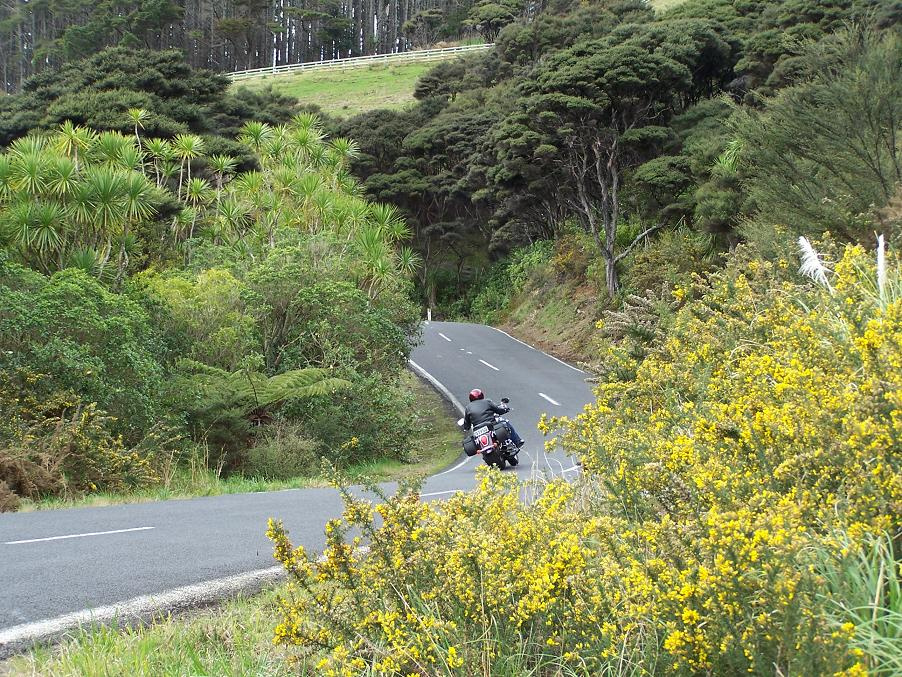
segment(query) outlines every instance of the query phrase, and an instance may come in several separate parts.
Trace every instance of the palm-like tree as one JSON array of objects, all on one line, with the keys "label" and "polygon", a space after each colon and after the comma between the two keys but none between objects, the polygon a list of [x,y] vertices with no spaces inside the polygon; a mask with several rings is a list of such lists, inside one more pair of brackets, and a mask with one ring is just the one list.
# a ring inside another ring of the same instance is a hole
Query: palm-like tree
[{"label": "palm-like tree", "polygon": [[346,167],[355,159],[359,157],[360,151],[359,145],[355,141],[345,138],[336,138],[331,141],[329,145],[329,151],[332,158],[336,165],[342,167]]},{"label": "palm-like tree", "polygon": [[80,179],[74,159],[64,156],[58,157],[53,157],[50,161],[47,182],[47,189],[49,193],[60,199],[65,199],[73,193]]},{"label": "palm-like tree", "polygon": [[260,224],[267,237],[270,248],[275,248],[275,232],[280,223],[280,218],[285,207],[285,201],[277,194],[269,192],[261,202]]},{"label": "palm-like tree", "polygon": [[126,112],[129,118],[134,127],[134,134],[139,148],[141,145],[141,139],[139,133],[139,129],[144,129],[144,123],[149,117],[148,111],[138,108],[131,108]]},{"label": "palm-like tree", "polygon": [[124,232],[116,238],[115,245],[119,253],[117,260],[117,270],[114,284],[116,288],[120,287],[130,260],[140,249],[140,244],[138,238],[132,233]]},{"label": "palm-like tree", "polygon": [[112,235],[118,235],[126,223],[128,218],[125,194],[124,176],[108,167],[89,167],[85,173],[85,183],[89,191],[89,206],[92,212],[87,216],[93,224],[99,239],[105,239],[109,245]]},{"label": "palm-like tree", "polygon": [[326,147],[322,144],[318,144],[310,148],[308,159],[309,167],[317,170],[325,168],[328,166],[328,161],[329,157]]},{"label": "palm-like tree", "polygon": [[268,124],[254,121],[248,121],[242,127],[238,136],[238,140],[248,146],[258,155],[262,155],[262,151],[266,143],[272,136],[272,129]]},{"label": "palm-like tree", "polygon": [[[0,155],[0,224],[7,240],[32,265],[48,273],[67,265],[72,251],[102,247],[105,253],[98,259],[105,263],[114,243],[129,235],[129,225],[153,217],[156,188],[140,171],[121,168],[119,164],[133,165],[140,156],[131,138],[114,133],[103,134],[89,144],[86,140],[90,137],[71,124],[52,137],[25,137],[14,142],[7,153]],[[80,152],[81,167],[75,163]]]},{"label": "palm-like tree", "polygon": [[10,155],[2,154],[0,157],[0,204],[10,200],[14,192],[14,173],[12,159]]},{"label": "palm-like tree", "polygon": [[311,132],[317,137],[322,138],[323,136],[321,119],[317,114],[307,111],[296,114],[291,121],[289,127],[296,132],[306,131]]},{"label": "palm-like tree", "polygon": [[53,202],[44,202],[34,206],[32,215],[33,219],[30,236],[30,244],[42,260],[42,268],[48,273],[52,268],[49,261],[50,257],[61,252],[63,247],[63,237],[66,225],[66,216],[64,208],[60,204]]},{"label": "palm-like tree", "polygon": [[192,224],[196,222],[197,216],[196,210],[192,207],[184,207],[179,212],[174,215],[171,227],[174,242],[178,243],[182,238],[182,233],[187,233],[192,226]]},{"label": "palm-like tree", "polygon": [[239,175],[232,184],[234,195],[254,207],[255,212],[259,212],[261,205],[261,200],[266,192],[266,177],[262,172],[250,171]]},{"label": "palm-like tree", "polygon": [[160,166],[160,174],[162,185],[168,185],[171,180],[178,175],[180,168],[180,164],[172,161],[164,161]]},{"label": "palm-like tree", "polygon": [[133,144],[130,138],[124,136],[117,132],[103,132],[97,136],[95,141],[92,145],[91,150],[92,157],[103,164],[113,167],[118,167],[122,165],[123,152],[127,152],[125,148],[133,148]]},{"label": "palm-like tree", "polygon": [[335,189],[340,191],[349,195],[354,195],[358,196],[364,194],[357,180],[349,170],[345,168],[341,168],[334,174],[333,185]]},{"label": "palm-like tree", "polygon": [[27,251],[31,238],[31,230],[33,219],[32,211],[33,207],[31,201],[20,201],[11,205],[3,211],[0,223],[0,233],[7,244],[23,252]]},{"label": "palm-like tree", "polygon": [[75,125],[70,120],[66,120],[60,126],[55,139],[54,144],[55,148],[73,160],[77,172],[79,169],[79,153],[86,151],[90,148],[96,137],[96,133],[90,129]]},{"label": "palm-like tree", "polygon": [[184,170],[187,165],[187,181],[190,182],[191,178],[191,161],[201,156],[205,147],[205,142],[200,136],[189,134],[179,134],[172,143],[174,156],[180,160],[178,195],[182,196]]},{"label": "palm-like tree", "polygon": [[237,161],[233,157],[225,155],[213,155],[209,160],[209,165],[213,172],[216,183],[217,203],[221,198],[221,193],[228,177],[232,176],[235,172]]},{"label": "palm-like tree", "polygon": [[397,257],[397,266],[400,273],[409,278],[413,276],[422,265],[422,258],[409,247],[400,247]]},{"label": "palm-like tree", "polygon": [[370,206],[366,201],[356,197],[351,196],[347,201],[346,206],[346,213],[343,226],[347,229],[347,238],[351,239],[356,232],[365,227],[369,220],[370,216]]},{"label": "palm-like tree", "polygon": [[46,190],[50,177],[48,162],[48,157],[43,153],[43,149],[37,150],[24,146],[20,148],[11,147],[10,184],[14,192],[33,197],[42,195]]},{"label": "palm-like tree", "polygon": [[144,175],[136,172],[129,172],[123,176],[122,184],[126,223],[136,223],[147,220],[155,214],[156,210],[153,204],[155,189]]},{"label": "palm-like tree", "polygon": [[216,222],[223,228],[223,233],[236,235],[241,239],[249,222],[249,216],[243,205],[237,200],[231,197],[226,197],[218,204],[216,212]]},{"label": "palm-like tree", "polygon": [[171,144],[166,140],[157,138],[145,139],[144,145],[152,161],[157,186],[162,188],[162,165],[166,162],[170,162],[174,156]]},{"label": "palm-like tree", "polygon": [[194,216],[191,223],[188,239],[193,238],[197,218],[202,212],[212,201],[214,197],[214,193],[208,182],[204,179],[195,177],[188,182],[185,193],[185,200],[194,208]]},{"label": "palm-like tree", "polygon": [[337,195],[330,190],[321,189],[313,196],[312,203],[312,211],[315,219],[311,222],[312,230],[320,230],[324,224],[334,221],[334,217]]},{"label": "palm-like tree", "polygon": [[92,276],[99,277],[102,269],[101,257],[99,252],[94,248],[83,247],[73,251],[67,256],[66,266],[80,269]]},{"label": "palm-like tree", "polygon": [[285,197],[297,198],[299,178],[297,173],[291,169],[285,166],[279,166],[271,171],[272,179],[272,187],[276,192]]},{"label": "palm-like tree", "polygon": [[392,251],[379,229],[371,224],[366,226],[355,235],[353,243],[363,267],[363,273],[361,284],[371,299],[375,299],[387,279],[395,273]]},{"label": "palm-like tree", "polygon": [[411,235],[411,231],[401,216],[399,211],[395,206],[378,203],[370,207],[371,220],[382,236],[391,242],[396,243],[408,239]]},{"label": "palm-like tree", "polygon": [[122,147],[119,154],[119,158],[116,166],[121,169],[134,172],[139,172],[143,173],[144,167],[145,154],[139,147],[129,144]]},{"label": "palm-like tree", "polygon": [[309,127],[298,127],[291,130],[291,146],[294,154],[304,166],[310,166],[311,160],[315,152],[323,147],[323,138],[318,129]]}]

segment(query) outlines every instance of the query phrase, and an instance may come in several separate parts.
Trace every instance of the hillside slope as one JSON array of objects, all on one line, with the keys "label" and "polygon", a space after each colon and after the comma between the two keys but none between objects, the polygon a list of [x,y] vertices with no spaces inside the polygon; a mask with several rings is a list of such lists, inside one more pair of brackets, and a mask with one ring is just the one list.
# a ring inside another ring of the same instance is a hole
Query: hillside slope
[{"label": "hillside slope", "polygon": [[252,80],[245,80],[235,84],[235,89],[245,87],[255,92],[268,87],[279,93],[296,97],[302,105],[316,105],[328,114],[338,116],[352,116],[366,111],[384,108],[399,109],[414,103],[413,91],[417,79],[434,66],[434,62],[375,65],[363,68],[341,69],[325,69],[285,75],[266,76]]}]

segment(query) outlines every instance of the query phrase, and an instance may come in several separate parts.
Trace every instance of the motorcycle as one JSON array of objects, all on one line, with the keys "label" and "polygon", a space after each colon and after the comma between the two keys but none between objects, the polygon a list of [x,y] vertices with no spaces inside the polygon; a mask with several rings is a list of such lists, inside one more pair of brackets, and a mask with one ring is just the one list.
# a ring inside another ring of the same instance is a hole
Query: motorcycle
[{"label": "motorcycle", "polygon": [[[510,438],[510,431],[507,425],[507,420],[496,415],[492,423],[475,427],[471,435],[464,439],[463,446],[465,453],[470,457],[481,454],[486,464],[495,466],[502,471],[508,464],[513,467],[518,465],[519,461],[518,457],[519,449]],[[501,403],[505,409],[505,413],[510,412],[509,398],[501,398]],[[458,419],[458,424],[462,429],[464,425],[464,418]]]}]

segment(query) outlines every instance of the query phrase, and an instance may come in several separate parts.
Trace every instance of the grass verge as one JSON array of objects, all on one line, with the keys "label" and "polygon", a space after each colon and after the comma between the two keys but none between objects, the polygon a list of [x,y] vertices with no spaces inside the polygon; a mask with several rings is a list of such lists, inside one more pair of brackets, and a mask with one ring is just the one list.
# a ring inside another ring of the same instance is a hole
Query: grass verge
[{"label": "grass verge", "polygon": [[[146,502],[228,494],[327,486],[326,478],[318,476],[298,477],[286,480],[273,480],[237,475],[222,477],[206,467],[193,466],[179,469],[167,485],[148,488],[124,494],[102,493],[91,494],[75,499],[48,498],[38,501],[23,501],[20,511],[27,511]],[[434,390],[411,373],[407,372],[402,376],[414,395],[422,453],[411,464],[391,459],[384,459],[346,468],[342,470],[352,481],[365,476],[378,481],[390,481],[434,473],[453,462],[460,453],[461,432],[456,427],[450,407]]]},{"label": "grass verge", "polygon": [[275,587],[251,597],[241,597],[225,602],[221,606],[177,617],[162,617],[145,626],[126,628],[100,627],[77,630],[55,647],[38,647],[28,653],[0,663],[0,675],[7,677],[31,675],[61,677],[115,677],[124,676],[182,677],[186,675],[265,675],[277,677],[300,674],[286,662],[285,650],[272,645],[273,631],[277,621],[276,599],[279,588]]},{"label": "grass verge", "polygon": [[333,68],[282,75],[265,76],[236,83],[235,88],[245,87],[253,91],[271,86],[275,91],[298,98],[301,104],[314,104],[330,115],[348,117],[376,109],[399,109],[414,103],[413,91],[418,78],[434,66],[436,62],[416,62],[394,65],[377,65],[344,69]]}]

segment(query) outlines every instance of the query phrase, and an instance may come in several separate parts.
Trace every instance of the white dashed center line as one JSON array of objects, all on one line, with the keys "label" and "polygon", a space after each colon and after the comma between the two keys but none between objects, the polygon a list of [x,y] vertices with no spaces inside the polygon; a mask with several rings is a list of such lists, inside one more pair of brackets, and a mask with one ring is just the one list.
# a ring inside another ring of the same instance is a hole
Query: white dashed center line
[{"label": "white dashed center line", "polygon": [[500,369],[485,361],[481,359],[478,361],[480,362],[486,366],[496,371],[500,371]]},{"label": "white dashed center line", "polygon": [[547,395],[543,393],[539,392],[539,396],[541,397],[552,404],[556,406],[561,406],[559,402],[553,399]]},{"label": "white dashed center line", "polygon": [[445,340],[449,342],[453,341],[452,340],[444,334],[440,332],[439,331],[439,335]]},{"label": "white dashed center line", "polygon": [[39,538],[5,542],[5,545],[23,544],[39,542],[59,540],[104,535],[131,532],[150,530],[156,528],[151,526],[140,527],[98,532],[92,532],[77,534]]}]

